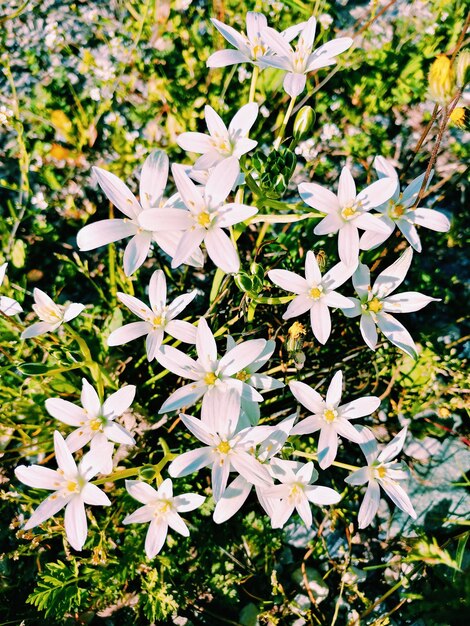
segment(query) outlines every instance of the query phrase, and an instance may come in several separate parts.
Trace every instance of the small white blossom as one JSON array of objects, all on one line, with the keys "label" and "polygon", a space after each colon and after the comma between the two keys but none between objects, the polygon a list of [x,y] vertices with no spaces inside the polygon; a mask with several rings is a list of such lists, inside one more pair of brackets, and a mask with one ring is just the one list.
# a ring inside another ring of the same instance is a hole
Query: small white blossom
[{"label": "small white blossom", "polygon": [[350,299],[338,293],[335,289],[340,286],[350,278],[353,272],[353,268],[340,263],[336,265],[322,277],[314,252],[308,250],[305,262],[305,278],[286,270],[272,270],[267,273],[270,280],[283,289],[297,294],[283,315],[283,319],[289,319],[299,316],[310,310],[310,319],[313,332],[318,341],[322,344],[326,344],[331,332],[331,319],[328,307],[343,309],[352,307]]},{"label": "small white blossom", "polygon": [[87,534],[87,520],[84,504],[107,506],[111,504],[107,496],[95,485],[88,481],[101,471],[102,463],[102,450],[98,447],[86,454],[77,466],[68,447],[59,432],[55,430],[54,437],[55,454],[58,466],[57,471],[36,464],[29,467],[22,465],[15,469],[15,475],[22,482],[30,487],[50,490],[54,492],[38,506],[25,526],[25,531],[39,525],[65,507],[64,524],[68,541],[74,549],[80,551],[85,543]]},{"label": "small white blossom", "polygon": [[417,292],[405,292],[394,295],[390,295],[405,279],[413,257],[413,249],[410,247],[390,266],[380,273],[372,287],[371,285],[370,272],[368,267],[360,263],[353,275],[353,284],[359,298],[351,298],[354,308],[345,309],[344,314],[348,317],[354,317],[361,316],[360,329],[365,342],[374,351],[378,342],[377,326],[389,341],[401,349],[413,358],[417,358],[417,349],[412,337],[406,329],[391,313],[405,313],[417,311],[436,299]]},{"label": "small white blossom", "polygon": [[425,174],[416,177],[401,193],[398,175],[392,164],[381,156],[376,156],[374,165],[379,177],[388,177],[395,180],[396,187],[393,195],[389,201],[375,208],[380,212],[380,218],[388,228],[388,233],[367,232],[362,235],[360,242],[360,248],[366,250],[374,248],[382,244],[393,232],[396,225],[410,244],[417,252],[421,252],[422,248],[420,238],[416,226],[420,226],[439,232],[447,232],[450,228],[450,223],[447,217],[441,212],[431,209],[414,207],[415,202],[423,183]]},{"label": "small white blossom", "polygon": [[177,144],[186,151],[202,154],[193,165],[195,170],[205,170],[213,167],[222,161],[232,156],[238,159],[243,155],[257,147],[257,141],[248,138],[249,133],[258,116],[258,105],[254,103],[249,103],[240,108],[233,118],[227,128],[222,119],[210,105],[205,106],[205,117],[209,135],[197,132],[189,132],[183,133],[177,137]]},{"label": "small white blossom", "polygon": [[191,324],[182,320],[175,319],[188,305],[196,295],[196,290],[177,297],[170,305],[166,305],[167,292],[165,276],[163,270],[156,270],[151,277],[149,285],[149,293],[150,307],[135,297],[119,292],[117,296],[121,302],[143,321],[127,324],[109,334],[107,342],[109,346],[121,345],[140,337],[146,334],[146,345],[147,357],[149,361],[157,358],[165,333],[181,341],[188,343],[196,343],[196,328]]},{"label": "small white blossom", "polygon": [[79,315],[85,308],[83,304],[77,303],[70,303],[64,306],[56,304],[46,293],[36,287],[33,292],[35,303],[32,308],[41,321],[34,323],[23,331],[21,335],[22,339],[32,338],[55,330],[65,323],[70,321]]},{"label": "small white blossom", "polygon": [[396,186],[396,180],[388,178],[384,178],[373,183],[357,194],[354,180],[348,167],[343,167],[339,181],[337,195],[315,183],[302,183],[299,187],[300,196],[310,206],[327,215],[314,229],[315,235],[323,235],[333,233],[338,233],[338,251],[340,260],[348,266],[357,267],[359,260],[359,235],[358,228],[364,230],[385,233],[389,232],[387,226],[378,218],[369,213],[370,209],[385,203],[392,195]]},{"label": "small white blossom", "polygon": [[293,381],[289,383],[290,390],[300,403],[313,413],[299,422],[291,431],[291,435],[308,434],[320,431],[318,446],[318,459],[320,467],[324,469],[330,466],[336,457],[338,444],[338,435],[356,443],[361,443],[364,435],[351,424],[350,420],[370,415],[380,406],[380,399],[375,396],[366,396],[341,405],[340,404],[342,393],[342,371],[340,370],[333,376],[328,389],[325,400],[313,389],[305,383],[298,381]]},{"label": "small white blossom", "polygon": [[185,537],[189,537],[189,530],[179,513],[191,511],[201,506],[206,497],[193,493],[188,493],[173,497],[173,487],[171,479],[165,479],[157,490],[145,482],[134,480],[126,480],[126,489],[132,497],[144,505],[124,518],[123,524],[140,523],[150,522],[145,541],[145,550],[148,558],[153,558],[160,552],[165,542],[169,527]]},{"label": "small white blossom", "polygon": [[104,459],[102,473],[112,473],[112,459],[113,445],[108,446],[108,441],[123,444],[132,445],[136,442],[129,431],[115,421],[119,417],[128,410],[134,399],[136,390],[135,385],[127,385],[111,395],[102,403],[95,389],[83,377],[82,382],[81,402],[82,407],[60,398],[50,398],[45,401],[46,409],[50,415],[62,422],[76,428],[66,439],[67,445],[71,452],[77,451],[90,442],[92,449],[100,446],[108,453],[102,455]]},{"label": "small white blossom", "polygon": [[402,449],[406,438],[407,430],[405,426],[396,437],[379,452],[376,440],[371,433],[361,445],[368,464],[360,469],[352,473],[345,480],[348,484],[357,485],[368,483],[367,490],[359,511],[358,522],[361,529],[366,528],[371,522],[378,510],[380,499],[380,485],[393,502],[403,511],[415,519],[417,515],[407,494],[397,481],[409,479],[409,473],[403,465],[393,461]]},{"label": "small white blossom", "polygon": [[261,62],[269,66],[287,71],[283,85],[287,94],[294,98],[303,92],[306,84],[306,75],[310,72],[336,63],[336,56],[349,48],[352,44],[352,39],[348,37],[338,38],[328,42],[312,52],[316,28],[316,20],[313,15],[304,25],[299,37],[295,50],[290,45],[285,37],[272,28],[265,28],[264,33],[264,39],[275,54],[261,57]]},{"label": "small white blossom", "polygon": [[276,477],[282,484],[265,489],[264,494],[269,497],[279,498],[278,504],[274,509],[271,521],[273,528],[282,528],[296,509],[306,527],[310,528],[312,524],[312,515],[310,503],[321,505],[328,505],[335,504],[340,501],[341,495],[332,488],[310,484],[317,480],[318,476],[312,462],[305,463],[289,462],[278,462]]}]

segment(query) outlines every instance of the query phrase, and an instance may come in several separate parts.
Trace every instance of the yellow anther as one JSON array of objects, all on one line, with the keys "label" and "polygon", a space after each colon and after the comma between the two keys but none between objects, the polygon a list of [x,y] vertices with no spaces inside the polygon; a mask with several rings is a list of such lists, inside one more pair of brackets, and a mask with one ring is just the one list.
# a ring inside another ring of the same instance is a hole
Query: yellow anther
[{"label": "yellow anther", "polygon": [[222,454],[227,454],[231,449],[231,447],[228,441],[221,441],[217,447],[217,450]]},{"label": "yellow anther", "polygon": [[103,426],[103,425],[100,419],[95,419],[90,421],[89,425],[92,431],[98,431],[102,430]]},{"label": "yellow anther", "polygon": [[379,466],[376,470],[377,474],[379,478],[384,478],[386,475],[387,471],[385,467],[383,466]]},{"label": "yellow anther", "polygon": [[309,292],[309,297],[315,300],[318,300],[323,294],[323,288],[320,286],[315,286],[317,287],[312,287]]},{"label": "yellow anther", "polygon": [[204,378],[204,382],[208,385],[212,385],[216,383],[217,378],[216,374],[214,372],[210,372],[206,374]]},{"label": "yellow anther", "polygon": [[383,308],[383,303],[377,298],[373,298],[368,304],[368,309],[373,312],[376,313],[380,312]]},{"label": "yellow anther", "polygon": [[357,212],[355,207],[353,206],[347,206],[342,210],[342,214],[344,218],[346,218],[353,217]]},{"label": "yellow anther", "polygon": [[68,481],[66,485],[66,489],[71,492],[74,493],[74,492],[77,493],[79,492],[79,487],[76,481]]},{"label": "yellow anther", "polygon": [[155,506],[154,512],[154,516],[158,517],[158,516],[166,514],[172,507],[172,505],[170,501],[166,500],[161,500],[156,503]]},{"label": "yellow anther", "polygon": [[160,316],[154,316],[154,317],[152,321],[153,326],[155,326],[156,327],[161,325],[162,323],[162,317]]},{"label": "yellow anther", "polygon": [[201,226],[206,227],[210,224],[211,220],[211,215],[207,212],[202,212],[197,216],[197,221]]},{"label": "yellow anther", "polygon": [[395,218],[396,218],[402,217],[406,210],[404,206],[399,204],[397,204],[392,206],[390,213],[391,216]]},{"label": "yellow anther", "polygon": [[326,421],[331,423],[332,422],[337,418],[337,411],[330,409],[326,409],[323,414],[323,416]]},{"label": "yellow anther", "polygon": [[250,378],[252,374],[245,370],[242,370],[236,374],[235,378],[244,382]]}]

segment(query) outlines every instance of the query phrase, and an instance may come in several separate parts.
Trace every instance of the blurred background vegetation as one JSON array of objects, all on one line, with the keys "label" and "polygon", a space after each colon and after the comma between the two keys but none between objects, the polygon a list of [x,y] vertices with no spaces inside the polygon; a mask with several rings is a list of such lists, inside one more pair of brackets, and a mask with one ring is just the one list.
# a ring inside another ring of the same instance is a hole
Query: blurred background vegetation
[{"label": "blurred background vegetation", "polygon": [[[213,525],[211,498],[191,519],[191,538],[172,537],[159,557],[146,561],[143,550],[144,527],[122,527],[121,520],[133,506],[121,482],[106,485],[115,503],[110,509],[89,512],[89,537],[83,553],[72,554],[64,541],[61,523],[53,519],[40,530],[25,532],[19,528],[44,493],[20,487],[12,473],[18,462],[47,462],[53,450],[51,432],[57,425],[43,409],[46,397],[59,396],[75,401],[87,370],[72,337],[48,335],[30,343],[19,342],[19,323],[0,318],[1,519],[0,624],[147,624],[214,625],[381,625],[450,626],[469,623],[470,595],[466,546],[468,535],[468,325],[465,318],[468,301],[468,131],[455,125],[446,130],[437,159],[436,172],[422,205],[444,211],[453,221],[449,234],[420,229],[424,253],[415,256],[406,286],[443,300],[404,320],[422,350],[417,364],[383,342],[374,354],[362,342],[357,324],[336,313],[332,338],[321,350],[308,333],[293,352],[287,345],[288,324],[282,322],[283,308],[256,303],[256,296],[271,296],[266,271],[275,266],[298,270],[312,247],[330,263],[335,262],[335,241],[313,237],[311,220],[270,229],[259,248],[254,228],[238,240],[246,283],[223,282],[215,305],[208,311],[214,268],[169,270],[169,259],[157,248],[132,281],[120,271],[123,245],[78,255],[75,234],[84,224],[113,214],[90,174],[92,164],[107,168],[137,190],[137,175],[145,157],[155,148],[166,149],[172,162],[191,162],[174,140],[184,130],[205,130],[203,107],[209,103],[227,120],[248,99],[251,71],[247,66],[208,70],[204,62],[226,44],[209,20],[213,16],[244,32],[246,10],[266,12],[270,25],[280,29],[317,15],[319,44],[338,33],[354,37],[355,46],[330,73],[326,68],[309,79],[308,102],[317,112],[311,137],[296,146],[298,161],[285,201],[298,202],[297,183],[311,179],[334,188],[341,168],[347,161],[364,184],[374,179],[373,157],[381,154],[396,161],[402,181],[407,183],[426,169],[438,130],[434,122],[420,150],[413,152],[432,116],[435,104],[429,97],[427,75],[433,59],[468,44],[466,6],[458,0],[327,1],[145,0],[33,0],[1,2],[0,27],[0,262],[9,261],[8,279],[1,290],[31,309],[33,287],[40,287],[59,301],[84,302],[88,309],[74,324],[110,378],[110,390],[126,382],[138,385],[137,403],[126,418],[138,436],[136,448],[118,451],[120,468],[157,463],[162,457],[161,438],[176,452],[190,441],[174,419],[162,419],[156,412],[178,380],[147,361],[140,342],[109,350],[105,341],[110,331],[131,317],[115,301],[118,289],[142,297],[153,269],[164,268],[172,292],[199,288],[191,319],[207,313],[214,331],[229,320],[231,335],[273,337],[278,345],[271,366],[280,378],[296,377],[300,352],[307,358],[300,374],[323,393],[333,370],[344,369],[348,398],[371,392],[383,397],[380,413],[368,422],[380,440],[386,441],[406,423],[411,431],[405,451],[412,475],[409,489],[419,517],[414,523],[383,502],[375,525],[358,533],[355,517],[362,495],[344,484],[345,471],[332,467],[320,477],[346,496],[335,509],[314,511],[314,526],[308,532],[295,517],[284,530],[273,530],[253,498],[226,525]],[[262,72],[256,97],[262,112],[252,134],[266,153],[288,101],[279,71]],[[263,419],[273,424],[294,409],[288,393],[269,397],[262,406]],[[406,243],[396,234],[384,248],[364,255],[375,271],[397,257]],[[210,492],[205,471],[178,481],[180,491]],[[360,453],[343,446],[340,461],[362,465]],[[292,442],[296,450],[315,450],[314,437]]]}]

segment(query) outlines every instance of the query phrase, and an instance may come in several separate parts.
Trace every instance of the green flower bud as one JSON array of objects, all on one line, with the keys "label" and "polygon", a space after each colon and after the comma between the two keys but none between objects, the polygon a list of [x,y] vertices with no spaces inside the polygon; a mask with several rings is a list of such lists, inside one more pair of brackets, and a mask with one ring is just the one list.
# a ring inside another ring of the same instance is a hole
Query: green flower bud
[{"label": "green flower bud", "polygon": [[247,274],[243,272],[241,272],[234,276],[235,283],[239,289],[243,292],[252,292],[253,288],[252,278]]},{"label": "green flower bud", "polygon": [[295,119],[293,129],[293,135],[294,139],[298,142],[308,138],[311,129],[315,121],[315,113],[311,106],[303,106],[298,112]]},{"label": "green flower bud", "polygon": [[146,465],[142,467],[141,467],[139,471],[139,478],[145,481],[150,481],[154,480],[157,474],[156,475],[155,467],[152,465]]}]

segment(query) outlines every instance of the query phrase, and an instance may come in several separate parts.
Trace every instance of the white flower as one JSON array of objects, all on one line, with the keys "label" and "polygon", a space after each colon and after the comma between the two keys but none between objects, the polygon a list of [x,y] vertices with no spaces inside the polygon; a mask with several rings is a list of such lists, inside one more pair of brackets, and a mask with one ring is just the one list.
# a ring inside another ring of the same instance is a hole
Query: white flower
[{"label": "white flower", "polygon": [[239,174],[239,163],[235,157],[229,157],[214,167],[209,176],[207,183],[204,187],[197,187],[186,173],[184,165],[172,165],[172,171],[178,191],[187,210],[175,209],[147,210],[139,219],[143,227],[152,224],[156,216],[162,215],[162,221],[158,228],[165,230],[169,224],[184,232],[173,256],[172,269],[187,262],[191,255],[198,251],[200,244],[204,242],[209,256],[217,266],[227,273],[235,273],[239,271],[240,263],[236,249],[231,240],[223,230],[247,219],[257,213],[257,208],[237,203],[226,203],[226,198],[230,194]]},{"label": "white flower", "polygon": [[380,485],[393,502],[403,511],[415,519],[417,515],[407,494],[397,481],[409,479],[409,475],[401,463],[392,462],[403,447],[407,431],[406,427],[400,431],[396,437],[379,452],[376,440],[370,432],[368,439],[361,446],[367,461],[368,465],[350,474],[344,481],[352,485],[361,485],[368,482],[367,490],[359,511],[358,521],[360,529],[368,527],[377,512],[380,500]]},{"label": "white flower", "polygon": [[283,484],[264,489],[265,496],[279,498],[279,503],[274,509],[271,520],[273,528],[282,528],[296,509],[308,529],[312,524],[312,514],[310,504],[325,505],[336,504],[341,499],[341,495],[331,488],[322,486],[315,486],[311,484],[318,478],[318,474],[314,468],[313,462],[303,464],[295,462],[280,462],[277,466],[276,478]]},{"label": "white flower", "polygon": [[[127,385],[109,396],[102,405],[95,389],[83,377],[82,384],[81,400],[82,406],[78,406],[68,401],[58,398],[51,398],[46,400],[46,408],[50,415],[64,423],[77,428],[69,434],[66,440],[67,445],[72,453],[82,448],[91,441],[92,449],[98,446],[105,446],[109,441],[122,444],[133,445],[135,442],[130,432],[114,420],[128,410],[134,399],[136,389],[135,385]],[[106,474],[112,472],[112,457],[113,445],[104,447],[107,452],[102,472]]]},{"label": "white flower", "polygon": [[86,540],[87,532],[87,522],[84,504],[107,506],[111,504],[107,496],[95,485],[88,481],[101,471],[102,461],[100,447],[83,456],[78,468],[60,432],[54,431],[55,454],[59,470],[54,470],[38,465],[28,467],[21,465],[15,469],[15,475],[22,482],[30,487],[50,490],[54,492],[44,501],[37,508],[25,526],[25,531],[35,527],[56,514],[65,506],[64,525],[68,541],[74,549],[81,550]]},{"label": "white flower", "polygon": [[[20,304],[15,300],[11,298],[4,296],[0,296],[0,312],[7,316],[12,316],[21,313],[23,310]],[[4,280],[8,263],[5,263],[0,266],[0,287]]]},{"label": "white flower", "polygon": [[391,163],[381,156],[376,156],[374,165],[379,177],[389,177],[396,180],[396,189],[391,199],[383,205],[376,207],[381,214],[380,218],[389,229],[388,234],[369,231],[363,234],[360,241],[360,248],[366,250],[374,248],[382,244],[393,232],[396,225],[410,244],[416,251],[421,252],[422,248],[416,225],[422,226],[438,232],[447,232],[450,228],[450,222],[444,214],[436,210],[424,208],[413,208],[424,179],[425,174],[418,176],[401,192],[397,173]]},{"label": "white flower", "polygon": [[272,484],[272,478],[267,468],[262,465],[249,451],[267,436],[263,427],[249,427],[238,431],[238,424],[240,409],[239,401],[236,393],[231,390],[228,393],[210,398],[202,405],[202,420],[180,413],[180,418],[186,426],[206,446],[183,453],[170,464],[168,471],[172,477],[182,477],[208,466],[212,466],[212,485],[213,497],[216,502],[220,499],[225,490],[230,471],[235,471],[242,475],[248,482],[257,485]]},{"label": "white flower", "polygon": [[[77,236],[77,243],[81,251],[87,251],[130,237],[131,241],[127,244],[124,255],[124,272],[129,276],[135,272],[147,258],[152,240],[156,242],[169,256],[173,256],[182,234],[165,213],[166,208],[175,206],[175,196],[164,202],[163,196],[168,176],[169,161],[167,155],[162,151],[156,150],[149,155],[142,168],[140,183],[140,203],[124,182],[112,173],[97,167],[92,167],[101,188],[109,199],[126,217],[122,219],[106,219],[87,225],[80,230]],[[195,255],[188,255],[188,263],[202,267],[202,255],[196,251]],[[146,221],[146,227],[141,222],[141,218],[152,208],[152,219]],[[164,232],[157,232],[157,227],[161,222],[165,223]]]},{"label": "white flower", "polygon": [[[264,64],[260,62],[260,57],[265,57],[271,53],[264,38],[264,33],[267,26],[267,20],[265,15],[259,13],[248,11],[246,17],[246,21],[247,35],[239,33],[236,30],[214,18],[211,18],[212,23],[227,41],[237,49],[226,49],[218,51],[212,54],[207,61],[207,67],[223,67],[240,63],[250,63],[264,68]],[[286,41],[290,41],[297,36],[304,23],[285,29],[281,35]]]},{"label": "white flower", "polygon": [[196,290],[177,297],[170,305],[166,304],[167,291],[165,274],[162,270],[156,270],[151,277],[149,285],[149,295],[150,307],[135,297],[120,292],[116,293],[120,301],[136,315],[144,321],[127,324],[109,334],[107,342],[109,346],[121,345],[146,334],[146,345],[147,357],[150,362],[157,357],[165,333],[181,341],[188,343],[196,343],[196,328],[190,323],[175,319],[196,296]]},{"label": "white flower", "polygon": [[356,267],[359,260],[359,235],[358,228],[375,232],[388,233],[389,229],[380,219],[368,213],[370,209],[381,205],[391,197],[396,187],[396,180],[388,178],[384,178],[373,183],[357,194],[354,180],[348,167],[343,167],[339,181],[337,195],[315,183],[302,183],[299,187],[300,196],[310,206],[327,215],[314,229],[315,235],[323,235],[333,233],[338,233],[338,251],[340,260],[348,266]]},{"label": "white flower", "polygon": [[338,370],[333,377],[330,383],[325,400],[313,389],[303,382],[293,381],[289,383],[290,390],[298,401],[313,413],[313,414],[300,421],[291,431],[291,435],[308,434],[320,431],[318,447],[318,459],[320,467],[324,469],[330,466],[336,457],[338,444],[338,435],[359,444],[363,439],[363,435],[351,424],[350,420],[370,415],[380,406],[380,399],[375,396],[366,396],[341,405],[340,404],[342,392],[342,371]]},{"label": "white flower", "polygon": [[389,341],[401,349],[413,358],[417,358],[417,350],[414,341],[404,326],[394,317],[389,313],[405,313],[417,311],[436,299],[417,292],[405,292],[391,296],[390,294],[403,282],[410,266],[413,254],[412,248],[408,248],[393,264],[381,272],[372,287],[370,283],[370,272],[368,267],[363,264],[359,264],[353,276],[353,284],[359,299],[351,298],[354,308],[344,310],[344,314],[348,317],[361,316],[360,325],[361,333],[365,342],[371,349],[375,350],[378,338],[376,326],[378,327]]},{"label": "white flower", "polygon": [[[216,505],[213,516],[214,521],[220,524],[232,517],[244,504],[254,486],[259,502],[267,514],[272,517],[279,498],[269,498],[264,495],[264,488],[259,485],[254,485],[240,474],[227,487]],[[273,476],[272,465],[276,461],[272,458],[282,449],[290,433],[296,418],[295,413],[275,426],[260,426],[266,433],[257,450],[249,450],[255,458],[266,466]]]},{"label": "white flower", "polygon": [[35,303],[32,308],[41,321],[33,324],[22,332],[21,338],[24,339],[35,337],[55,330],[60,327],[63,323],[70,321],[79,315],[85,308],[83,304],[75,303],[70,303],[64,306],[56,304],[47,294],[38,288],[34,288],[33,294]]},{"label": "white flower", "polygon": [[283,289],[297,294],[283,315],[283,319],[289,319],[299,316],[309,310],[313,334],[321,344],[326,344],[331,332],[331,319],[328,307],[337,308],[351,308],[351,303],[349,299],[334,290],[348,280],[353,273],[353,269],[340,262],[332,268],[322,277],[315,255],[312,251],[307,251],[305,263],[305,278],[286,270],[272,270],[267,273],[271,281]]},{"label": "white flower", "polygon": [[193,165],[195,170],[205,170],[213,167],[222,161],[232,156],[238,159],[257,146],[257,141],[247,138],[250,130],[256,120],[258,113],[258,105],[254,103],[249,103],[240,108],[231,121],[227,129],[222,119],[210,105],[205,106],[205,117],[209,135],[197,132],[189,132],[183,133],[177,137],[177,144],[186,151],[202,154]]},{"label": "white flower", "polygon": [[[198,357],[196,361],[181,351],[165,344],[161,349],[157,359],[165,368],[182,377],[191,379],[193,382],[178,389],[165,401],[159,412],[173,411],[194,404],[203,396],[203,406],[211,397],[219,395],[229,389],[234,389],[239,400],[243,397],[254,402],[261,402],[263,398],[252,385],[263,387],[272,384],[271,379],[260,374],[254,374],[260,359],[265,355],[268,342],[263,339],[249,340],[236,345],[227,351],[225,355],[219,359],[217,355],[217,347],[214,336],[205,319],[201,318],[198,324],[196,335],[196,348]],[[252,371],[248,369],[251,365]]]},{"label": "white flower", "polygon": [[141,523],[150,522],[145,541],[145,550],[148,558],[153,558],[159,553],[165,542],[169,527],[185,537],[189,536],[189,531],[184,521],[178,513],[191,511],[201,506],[206,497],[193,493],[189,493],[173,497],[173,487],[171,479],[165,479],[157,491],[147,483],[135,480],[126,480],[126,489],[132,497],[144,505],[140,507],[133,513],[125,517],[122,524]]},{"label": "white flower", "polygon": [[268,27],[264,31],[264,38],[275,55],[261,57],[261,62],[269,66],[281,69],[287,72],[283,82],[284,89],[292,98],[296,97],[304,90],[306,83],[306,73],[337,63],[335,57],[349,48],[352,44],[352,39],[348,37],[338,38],[324,44],[312,52],[316,28],[316,19],[312,16],[305,24],[301,32],[295,50],[289,44],[285,37],[273,29]]}]

